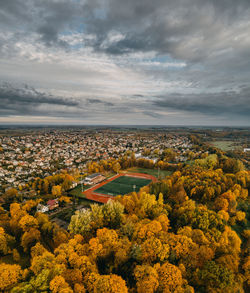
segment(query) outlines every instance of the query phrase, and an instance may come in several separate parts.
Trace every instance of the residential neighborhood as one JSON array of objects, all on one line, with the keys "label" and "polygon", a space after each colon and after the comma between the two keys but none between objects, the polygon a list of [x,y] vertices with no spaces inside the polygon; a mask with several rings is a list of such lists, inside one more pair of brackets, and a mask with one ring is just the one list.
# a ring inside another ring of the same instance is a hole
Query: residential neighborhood
[{"label": "residential neighborhood", "polygon": [[21,188],[36,177],[45,177],[56,173],[63,169],[71,170],[76,168],[81,171],[85,169],[88,161],[98,161],[104,159],[117,158],[127,152],[134,152],[136,158],[143,158],[152,160],[155,164],[165,149],[172,148],[178,156],[174,159],[178,162],[187,160],[188,154],[192,148],[192,144],[187,136],[176,134],[168,134],[161,132],[143,132],[125,131],[100,130],[94,131],[86,130],[76,131],[68,130],[62,131],[50,130],[46,132],[38,132],[35,134],[29,134],[17,136],[0,136],[0,178],[1,192],[4,192],[6,188],[11,187]]}]

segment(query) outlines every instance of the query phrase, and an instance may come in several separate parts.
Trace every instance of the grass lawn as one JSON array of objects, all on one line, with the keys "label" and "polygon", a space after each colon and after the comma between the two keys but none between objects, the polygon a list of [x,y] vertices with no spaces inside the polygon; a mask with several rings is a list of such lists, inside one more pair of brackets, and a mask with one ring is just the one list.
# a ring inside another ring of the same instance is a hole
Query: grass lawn
[{"label": "grass lawn", "polygon": [[[127,171],[133,173],[142,173],[152,175],[156,177],[157,179],[158,177],[158,169],[151,169],[135,167],[133,167],[126,170]],[[159,174],[160,179],[165,178],[165,177],[170,175],[174,172],[165,170],[161,170],[160,169]]]},{"label": "grass lawn", "polygon": [[[82,192],[82,186],[80,185],[78,185],[78,186],[68,192],[69,195],[72,196],[73,196],[81,198],[85,198],[85,196]],[[83,185],[83,191],[88,188],[89,188],[89,186],[85,186]]]},{"label": "grass lawn", "polygon": [[228,151],[238,149],[240,148],[239,144],[238,146],[235,145],[235,141],[225,140],[217,140],[219,141],[214,141],[208,142],[215,147],[216,147],[222,150],[223,151]]},{"label": "grass lawn", "polygon": [[[138,178],[126,176],[121,176],[95,190],[94,192],[110,195],[114,196],[127,194],[134,191],[138,192],[140,189],[142,187],[149,184],[152,180],[142,178]],[[134,190],[134,186],[135,184],[135,188]]]}]

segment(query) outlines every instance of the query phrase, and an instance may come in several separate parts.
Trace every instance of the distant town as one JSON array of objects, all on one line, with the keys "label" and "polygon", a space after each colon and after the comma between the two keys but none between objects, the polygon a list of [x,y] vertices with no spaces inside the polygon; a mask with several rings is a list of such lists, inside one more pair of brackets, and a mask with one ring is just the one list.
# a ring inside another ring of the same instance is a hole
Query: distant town
[{"label": "distant town", "polygon": [[184,135],[148,132],[144,133],[108,131],[92,131],[84,130],[82,131],[51,131],[29,135],[15,136],[4,136],[0,137],[0,184],[3,192],[7,187],[18,187],[24,185],[37,177],[45,177],[53,174],[63,169],[67,169],[71,170],[77,168],[85,171],[87,162],[91,160],[98,161],[104,159],[117,158],[129,151],[134,153],[136,159],[141,158],[151,159],[154,163],[159,160],[165,149],[169,148],[174,149],[176,155],[174,162],[183,162],[188,160],[192,146],[190,139]]}]

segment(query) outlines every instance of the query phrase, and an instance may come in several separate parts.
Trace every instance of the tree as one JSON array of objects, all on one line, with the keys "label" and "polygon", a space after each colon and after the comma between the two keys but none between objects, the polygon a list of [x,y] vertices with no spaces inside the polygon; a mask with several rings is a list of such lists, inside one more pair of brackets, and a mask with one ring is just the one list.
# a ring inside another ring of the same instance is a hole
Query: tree
[{"label": "tree", "polygon": [[9,249],[8,250],[8,245],[6,235],[4,230],[1,226],[0,229],[0,253],[4,255],[6,255],[7,254]]},{"label": "tree", "polygon": [[160,262],[166,261],[169,255],[169,245],[167,244],[163,244],[158,238],[154,237],[150,237],[150,238],[143,242],[141,246],[142,256],[143,262],[146,263],[151,263],[157,261],[162,261]]},{"label": "tree", "polygon": [[58,197],[61,196],[61,189],[62,189],[60,185],[56,185],[52,187],[52,194],[54,197]]},{"label": "tree", "polygon": [[2,290],[5,292],[12,288],[21,278],[22,271],[20,266],[15,264],[13,265],[3,263],[1,264],[0,265],[0,290]]},{"label": "tree", "polygon": [[121,168],[120,164],[118,163],[120,162],[117,162],[113,164],[113,171],[116,173],[118,173]]},{"label": "tree", "polygon": [[71,201],[70,197],[66,196],[61,196],[59,199],[59,201],[60,205],[64,206],[66,204],[70,204],[71,202]]},{"label": "tree", "polygon": [[7,201],[9,201],[13,202],[15,198],[16,199],[18,195],[18,190],[14,188],[11,188],[9,189],[5,192],[4,197]]},{"label": "tree", "polygon": [[227,292],[225,290],[234,288],[233,287],[234,282],[233,277],[233,273],[225,267],[213,261],[211,261],[206,263],[204,267],[202,269],[198,270],[197,274],[198,280],[197,279],[198,284],[199,284],[207,289],[206,291],[217,289],[224,289],[220,292]]},{"label": "tree", "polygon": [[50,285],[50,289],[52,292],[53,293],[73,293],[73,291],[69,286],[69,285],[62,276],[56,276],[51,280]]},{"label": "tree", "polygon": [[85,293],[86,291],[85,287],[84,286],[84,285],[76,283],[74,287],[74,292],[77,293]]},{"label": "tree", "polygon": [[94,284],[94,288],[93,293],[127,293],[128,291],[125,281],[119,276],[112,274],[110,275],[99,275],[96,280]]},{"label": "tree", "polygon": [[38,223],[37,219],[34,218],[34,217],[27,214],[27,215],[24,216],[20,219],[19,224],[20,226],[23,230],[25,232],[29,231],[32,228],[38,228]]},{"label": "tree", "polygon": [[36,242],[40,241],[41,237],[40,231],[34,228],[29,229],[31,230],[26,231],[23,235],[21,239],[21,244],[25,252],[29,252],[30,248],[36,244]]},{"label": "tree", "polygon": [[159,285],[158,276],[158,274],[155,268],[151,266],[147,265],[139,265],[135,267],[134,274],[136,281],[137,292],[140,293],[148,292],[146,293],[152,293],[156,291]]},{"label": "tree", "polygon": [[162,292],[181,292],[181,286],[183,285],[183,281],[181,272],[178,267],[174,265],[167,262],[160,266],[158,263],[155,267],[159,277],[158,276],[159,286],[159,291]]},{"label": "tree", "polygon": [[120,202],[116,201],[109,200],[107,204],[102,207],[103,221],[105,224],[105,226],[107,226],[111,228],[117,228],[119,227],[121,223],[124,210],[124,207]]}]

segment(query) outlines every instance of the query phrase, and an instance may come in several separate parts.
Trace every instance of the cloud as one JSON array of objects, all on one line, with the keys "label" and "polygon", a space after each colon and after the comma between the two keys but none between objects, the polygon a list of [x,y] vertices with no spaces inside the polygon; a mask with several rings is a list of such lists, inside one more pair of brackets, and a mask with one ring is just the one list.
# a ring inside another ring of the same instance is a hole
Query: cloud
[{"label": "cloud", "polygon": [[245,87],[238,92],[232,91],[225,91],[217,93],[184,94],[186,95],[175,93],[171,94],[164,97],[160,97],[153,102],[154,105],[161,108],[165,108],[176,109],[181,111],[194,112],[216,116],[220,115],[223,116],[227,116],[230,120],[230,117],[235,116],[239,117],[243,116],[250,118],[250,105],[249,101],[250,97],[250,87]]},{"label": "cloud", "polygon": [[[104,0],[14,0],[0,2],[0,79],[9,83],[0,85],[1,115],[5,117],[9,115],[71,117],[81,120],[88,116],[89,121],[119,121],[150,124],[157,121],[161,124],[174,123],[174,118],[182,123],[198,122],[210,118],[213,123],[219,123],[222,116],[224,123],[249,124],[249,114],[250,38],[250,0],[155,0]],[[25,89],[22,84],[30,84]]]},{"label": "cloud", "polygon": [[53,95],[40,92],[33,88],[26,85],[22,88],[17,88],[7,83],[0,86],[0,103],[1,101],[0,115],[4,115],[3,116],[16,114],[20,115],[41,114],[50,113],[52,108],[59,108],[58,111],[54,109],[54,112],[59,112],[61,107],[79,107],[79,102],[74,99],[55,97]]},{"label": "cloud", "polygon": [[102,104],[106,106],[112,106],[110,107],[114,106],[114,104],[110,102],[108,102],[98,99],[95,98],[95,99],[88,98],[87,101],[89,104]]}]

